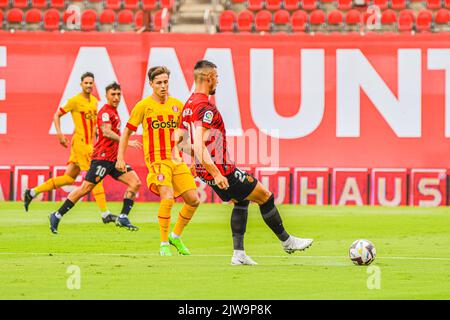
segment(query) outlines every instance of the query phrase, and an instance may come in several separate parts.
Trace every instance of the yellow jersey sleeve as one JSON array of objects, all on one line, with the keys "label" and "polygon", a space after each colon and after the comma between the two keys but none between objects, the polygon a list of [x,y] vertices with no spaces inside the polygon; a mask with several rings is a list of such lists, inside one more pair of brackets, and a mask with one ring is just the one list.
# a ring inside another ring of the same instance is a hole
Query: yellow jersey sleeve
[{"label": "yellow jersey sleeve", "polygon": [[60,108],[60,111],[64,114],[65,114],[69,112],[73,112],[72,111],[76,110],[77,104],[74,98],[70,98],[63,107]]},{"label": "yellow jersey sleeve", "polygon": [[130,117],[126,126],[132,131],[136,131],[138,127],[142,122],[144,118],[145,110],[145,105],[142,103],[138,103],[133,109],[131,113]]}]

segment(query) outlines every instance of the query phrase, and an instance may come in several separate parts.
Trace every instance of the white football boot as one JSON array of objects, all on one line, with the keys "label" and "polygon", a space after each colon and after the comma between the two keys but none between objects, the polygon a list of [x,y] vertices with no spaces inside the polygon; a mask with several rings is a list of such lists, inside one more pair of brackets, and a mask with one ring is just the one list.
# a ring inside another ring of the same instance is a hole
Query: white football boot
[{"label": "white football boot", "polygon": [[257,265],[257,263],[248,256],[249,255],[243,254],[238,255],[234,254],[231,260],[231,264],[232,266],[245,265]]},{"label": "white football boot", "polygon": [[302,251],[306,249],[312,245],[313,241],[313,239],[307,239],[290,236],[286,241],[282,242],[282,246],[285,252],[289,253],[290,254],[296,251]]}]

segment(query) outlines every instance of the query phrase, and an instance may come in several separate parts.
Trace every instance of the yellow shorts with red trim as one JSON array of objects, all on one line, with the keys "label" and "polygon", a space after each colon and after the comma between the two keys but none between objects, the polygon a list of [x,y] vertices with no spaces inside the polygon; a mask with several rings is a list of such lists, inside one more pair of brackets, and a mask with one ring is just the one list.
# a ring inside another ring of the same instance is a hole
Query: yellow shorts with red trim
[{"label": "yellow shorts with red trim", "polygon": [[175,162],[171,160],[164,160],[160,161],[154,162],[149,166],[149,173],[147,177],[147,183],[149,190],[159,196],[158,186],[165,186],[172,187],[174,191],[174,196],[177,197],[189,190],[196,190],[197,188],[195,181],[188,166],[183,162]]},{"label": "yellow shorts with red trim", "polygon": [[90,167],[91,157],[93,152],[93,148],[92,144],[86,144],[84,140],[80,138],[74,137],[71,143],[71,151],[69,160],[67,164],[73,163],[79,167],[83,171],[87,171]]}]

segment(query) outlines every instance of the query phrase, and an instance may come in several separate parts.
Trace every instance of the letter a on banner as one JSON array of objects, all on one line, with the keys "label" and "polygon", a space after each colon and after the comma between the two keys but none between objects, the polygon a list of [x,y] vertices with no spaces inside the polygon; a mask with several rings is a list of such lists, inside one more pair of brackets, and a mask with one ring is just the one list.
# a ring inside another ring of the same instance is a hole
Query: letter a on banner
[{"label": "letter a on banner", "polygon": [[[68,99],[76,95],[81,92],[80,84],[81,80],[80,78],[82,74],[88,71],[93,73],[95,77],[95,84],[98,90],[100,97],[98,108],[100,109],[106,102],[104,91],[104,88],[113,81],[118,81],[112,64],[107,51],[105,47],[81,47],[79,51],[62,97],[58,107],[64,106]],[[74,128],[72,119],[70,115],[66,115],[61,118],[61,128],[63,133],[67,134],[71,134]],[[123,95],[118,108],[119,117],[123,119],[121,131],[123,130],[129,115]],[[53,123],[50,130],[50,134],[56,134],[56,130]]]},{"label": "letter a on banner", "polygon": [[[204,59],[211,61],[217,66],[220,82],[215,95],[217,106],[223,117],[228,135],[234,136],[237,135],[242,135],[242,127],[238,101],[236,83],[232,59],[231,50],[227,48],[208,48],[205,53]],[[194,89],[194,83],[190,91],[174,48],[162,47],[164,48],[151,48],[148,61],[147,71],[152,67],[162,65],[168,67],[171,72],[170,79],[170,95],[185,103]],[[152,91],[148,83],[148,78],[146,74],[145,83],[143,93],[143,98],[151,95]]]}]

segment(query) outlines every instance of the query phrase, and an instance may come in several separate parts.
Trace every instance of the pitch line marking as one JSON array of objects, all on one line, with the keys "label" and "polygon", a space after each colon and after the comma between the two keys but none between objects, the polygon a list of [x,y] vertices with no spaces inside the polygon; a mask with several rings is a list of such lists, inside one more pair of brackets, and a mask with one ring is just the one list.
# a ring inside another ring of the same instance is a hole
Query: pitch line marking
[{"label": "pitch line marking", "polygon": [[[54,253],[32,252],[0,252],[0,255],[50,255],[54,256],[61,255],[75,255],[98,256],[122,256],[126,257],[131,256],[159,256],[159,254],[149,253]],[[281,256],[273,255],[251,255],[251,257],[258,258],[268,258],[311,259],[339,259],[348,258],[345,256],[301,256],[285,255]],[[430,257],[407,257],[385,256],[379,256],[375,259],[388,260],[407,260],[440,261],[450,261],[450,257],[448,258]],[[216,255],[212,254],[208,255],[196,254],[191,255],[191,257],[229,257],[232,255]]]}]

